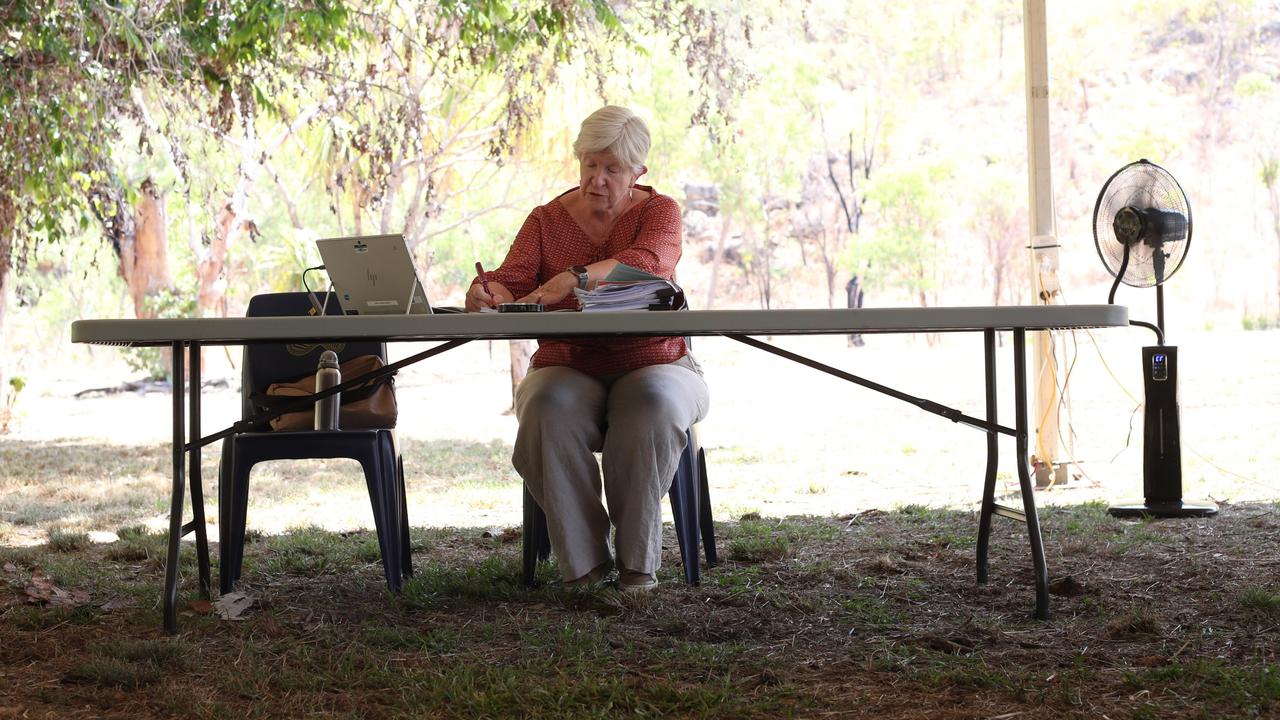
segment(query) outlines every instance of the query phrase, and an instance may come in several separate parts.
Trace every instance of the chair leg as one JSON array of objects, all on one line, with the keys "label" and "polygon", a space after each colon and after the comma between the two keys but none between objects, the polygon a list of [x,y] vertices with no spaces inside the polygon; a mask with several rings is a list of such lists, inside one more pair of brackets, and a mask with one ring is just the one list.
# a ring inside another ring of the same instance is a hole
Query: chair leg
[{"label": "chair leg", "polygon": [[412,545],[410,535],[410,529],[407,511],[407,499],[403,460],[398,453],[396,457],[397,475],[397,487],[399,495],[401,558],[401,568],[403,577],[409,577],[413,576],[412,553]]},{"label": "chair leg", "polygon": [[393,482],[384,481],[393,474],[393,459],[388,458],[385,447],[380,447],[378,451],[368,463],[362,462],[374,518],[385,578],[389,588],[394,592],[399,592],[401,585],[401,562],[398,549],[400,539],[399,524],[400,513],[395,507],[396,493]]},{"label": "chair leg", "polygon": [[532,497],[527,487],[523,487],[522,578],[525,587],[534,587],[535,572],[541,549],[541,536],[545,534],[545,516]]},{"label": "chair leg", "polygon": [[[247,516],[247,504],[251,471],[255,463],[244,456],[243,452],[236,452],[233,446],[229,453],[231,461],[230,482],[226,492],[230,500],[226,512],[230,519],[227,530],[228,540],[226,547],[220,549],[220,557],[224,563],[220,570],[220,590],[229,593],[242,575]],[[220,486],[220,495],[224,492]],[[220,517],[224,511],[220,508]]]},{"label": "chair leg", "polygon": [[394,443],[389,432],[380,432],[378,446],[380,450],[378,457],[381,467],[377,480],[382,490],[382,503],[384,515],[384,526],[383,530],[390,553],[383,557],[384,572],[391,580],[388,585],[394,593],[400,591],[404,576],[404,520],[403,495],[399,484],[398,460]]},{"label": "chair leg", "polygon": [[693,447],[688,445],[681,457],[669,493],[674,523],[679,544],[686,582],[693,586],[700,584],[699,551],[699,516],[698,489],[692,457]]},{"label": "chair leg", "polygon": [[[679,463],[669,494],[675,526],[687,584],[695,586],[700,584],[700,572],[698,547],[700,537],[706,549],[708,566],[717,563],[713,523],[706,476],[705,454],[696,444],[692,429],[688,433],[688,443]],[[549,557],[550,545],[545,514],[525,487],[523,491],[522,576],[525,587],[533,587],[537,562]],[[696,447],[697,461],[692,457]]]},{"label": "chair leg", "polygon": [[705,451],[699,446],[698,451],[699,511],[699,525],[702,537],[703,546],[708,566],[718,565],[714,526],[709,492],[709,484],[706,466]]},{"label": "chair leg", "polygon": [[227,437],[222,443],[220,464],[218,470],[218,496],[219,584],[220,594],[230,593],[232,584],[231,561],[231,551],[233,532],[233,469],[232,450],[234,446],[234,437]]}]

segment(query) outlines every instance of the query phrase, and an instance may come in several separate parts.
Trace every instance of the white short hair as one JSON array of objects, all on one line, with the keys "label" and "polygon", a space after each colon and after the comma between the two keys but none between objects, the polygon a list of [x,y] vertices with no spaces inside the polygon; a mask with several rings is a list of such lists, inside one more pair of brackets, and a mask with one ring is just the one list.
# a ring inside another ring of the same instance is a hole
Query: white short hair
[{"label": "white short hair", "polygon": [[594,112],[583,121],[578,136],[573,145],[575,156],[580,160],[585,153],[610,152],[621,162],[639,173],[643,167],[650,147],[650,133],[644,121],[631,110],[618,106],[605,106]]}]

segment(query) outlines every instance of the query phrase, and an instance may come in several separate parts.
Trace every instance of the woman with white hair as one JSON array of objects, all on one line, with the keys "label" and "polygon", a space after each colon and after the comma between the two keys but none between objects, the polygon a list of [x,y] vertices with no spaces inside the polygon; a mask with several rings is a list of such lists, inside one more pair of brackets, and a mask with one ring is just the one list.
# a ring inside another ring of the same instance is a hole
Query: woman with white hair
[{"label": "woman with white hair", "polygon": [[[661,552],[662,504],[687,441],[686,430],[706,414],[710,397],[700,369],[680,337],[541,339],[531,362],[531,369],[516,391],[515,405],[519,425],[512,462],[545,514],[553,550],[566,585],[593,585],[606,579],[616,560],[619,588],[629,592],[655,588]],[[473,282],[465,298],[469,312],[509,302],[540,303],[549,310],[578,309],[573,291],[605,278],[619,262],[671,280],[682,249],[681,213],[675,200],[639,183],[650,144],[649,130],[636,114],[623,107],[605,106],[584,120],[573,148],[580,168],[580,185],[531,211],[500,267]],[[608,537],[611,525],[617,530],[612,548]],[[601,468],[605,503],[601,503]],[[602,452],[600,466],[592,453]]]}]

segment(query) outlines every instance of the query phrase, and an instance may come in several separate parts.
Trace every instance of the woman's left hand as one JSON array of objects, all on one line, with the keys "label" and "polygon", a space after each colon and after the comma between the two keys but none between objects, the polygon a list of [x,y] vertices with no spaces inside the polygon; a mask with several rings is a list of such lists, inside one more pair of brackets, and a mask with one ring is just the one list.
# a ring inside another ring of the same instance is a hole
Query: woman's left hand
[{"label": "woman's left hand", "polygon": [[566,271],[558,274],[545,283],[536,288],[526,296],[517,300],[518,303],[534,303],[546,306],[557,304],[566,298],[577,285],[577,277]]}]

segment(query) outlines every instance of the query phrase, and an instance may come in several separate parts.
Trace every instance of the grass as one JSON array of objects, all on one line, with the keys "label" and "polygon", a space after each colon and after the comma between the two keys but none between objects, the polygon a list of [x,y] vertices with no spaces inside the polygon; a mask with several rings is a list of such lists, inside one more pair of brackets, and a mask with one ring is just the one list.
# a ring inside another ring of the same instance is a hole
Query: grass
[{"label": "grass", "polygon": [[741,516],[739,524],[726,532],[728,539],[728,556],[730,560],[747,563],[776,561],[791,556],[793,544],[799,540],[832,537],[837,531],[834,524],[830,525],[789,521],[785,519],[765,521],[756,513],[748,513]]},{"label": "grass", "polygon": [[[554,562],[540,564],[535,589],[521,585],[519,536],[508,527],[521,497],[504,442],[405,439],[409,479],[415,573],[399,596],[385,589],[369,507],[360,473],[343,462],[274,463],[255,471],[241,589],[255,600],[238,621],[221,620],[199,603],[193,542],[181,544],[179,637],[162,636],[158,606],[165,554],[169,455],[165,445],[113,446],[82,442],[0,442],[0,659],[9,704],[49,716],[451,718],[558,717],[971,717],[1252,717],[1277,711],[1272,658],[1280,634],[1280,594],[1247,558],[1279,555],[1280,504],[1231,506],[1211,522],[1117,521],[1102,502],[1040,507],[1050,573],[1077,578],[1085,594],[1051,597],[1052,620],[1031,620],[1031,568],[1023,525],[997,520],[992,527],[990,584],[978,587],[972,575],[977,516],[932,495],[850,516],[789,515],[762,483],[734,492],[760,477],[790,501],[801,496],[835,513],[850,487],[876,483],[877,470],[831,460],[834,473],[817,476],[794,469],[808,453],[744,443],[710,446],[711,476],[722,564],[704,568],[701,587],[684,587],[674,535],[667,529],[658,593],[636,598],[607,588],[583,592],[562,590]],[[38,567],[62,590],[86,593],[87,600],[65,608],[30,602],[26,591]],[[938,454],[926,436],[911,437],[912,457],[887,453],[913,467]],[[205,454],[206,514],[216,519],[215,457]]]},{"label": "grass", "polygon": [[1176,662],[1142,673],[1131,674],[1128,679],[1134,687],[1149,690],[1166,689],[1254,716],[1272,710],[1280,705],[1280,674],[1271,662],[1252,665],[1232,665],[1217,659],[1201,659],[1185,662]]},{"label": "grass", "polygon": [[[244,587],[256,602],[237,622],[195,611],[194,567],[184,555],[180,637],[161,637],[155,599],[162,577],[152,554],[162,551],[163,534],[135,524],[119,527],[116,542],[56,550],[53,544],[1,549],[12,599],[38,566],[62,587],[86,591],[91,601],[72,607],[9,604],[0,614],[0,656],[26,658],[16,694],[54,713],[74,715],[82,707],[100,714],[279,717],[319,714],[329,717],[689,717],[766,718],[854,712],[888,718],[925,709],[941,718],[997,715],[1039,708],[1069,716],[1090,706],[1112,717],[1195,717],[1192,707],[1219,717],[1266,714],[1280,703],[1274,670],[1263,660],[1276,641],[1274,588],[1246,585],[1233,602],[1206,595],[1196,614],[1215,628],[1170,658],[1171,613],[1186,613],[1188,599],[1162,596],[1131,603],[1102,603],[1093,595],[1053,598],[1056,619],[1047,624],[1028,619],[1032,593],[1019,581],[976,589],[971,573],[971,550],[936,538],[971,536],[974,515],[920,505],[857,519],[746,516],[716,525],[722,544],[739,546],[720,567],[705,568],[702,587],[684,587],[673,536],[668,534],[659,592],[636,598],[609,588],[584,592],[561,589],[554,563],[542,563],[534,590],[521,585],[519,543],[484,537],[479,528],[414,528],[416,573],[397,597],[386,592],[373,533],[304,526],[247,543]],[[1135,545],[1129,557],[1091,556],[1097,576],[1121,576],[1125,567],[1174,567],[1159,554],[1182,560],[1200,551],[1200,540],[1171,526],[1112,523],[1146,529],[1160,542]],[[1026,563],[1018,528],[1001,525],[993,539],[993,571]],[[1216,551],[1231,543],[1256,548],[1258,529],[1243,522],[1229,526],[1231,509],[1215,525]],[[1104,523],[1094,507],[1055,509],[1053,523]],[[1109,593],[1143,593],[1152,580],[1144,576]],[[131,600],[126,609],[109,609],[110,598]],[[1156,667],[1141,667],[1133,658],[1160,658]]]},{"label": "grass", "polygon": [[185,670],[189,665],[185,650],[179,641],[147,639],[111,641],[92,646],[87,650],[88,659],[72,668],[65,676],[68,682],[134,689],[160,681],[167,673]]},{"label": "grass", "polygon": [[1240,597],[1240,604],[1244,607],[1255,612],[1263,618],[1275,621],[1280,619],[1280,591],[1268,588],[1258,587],[1244,589]]},{"label": "grass", "polygon": [[[417,571],[414,577],[406,583],[400,600],[409,607],[422,609],[442,607],[451,604],[484,601],[505,601],[523,595],[527,592],[522,583],[520,561],[515,557],[490,557],[475,565],[457,567],[434,563]],[[545,585],[552,586],[551,572],[544,564],[538,577]]]},{"label": "grass", "polygon": [[68,553],[84,549],[91,542],[88,533],[62,530],[54,530],[49,533],[47,543],[49,548],[57,552]]}]

